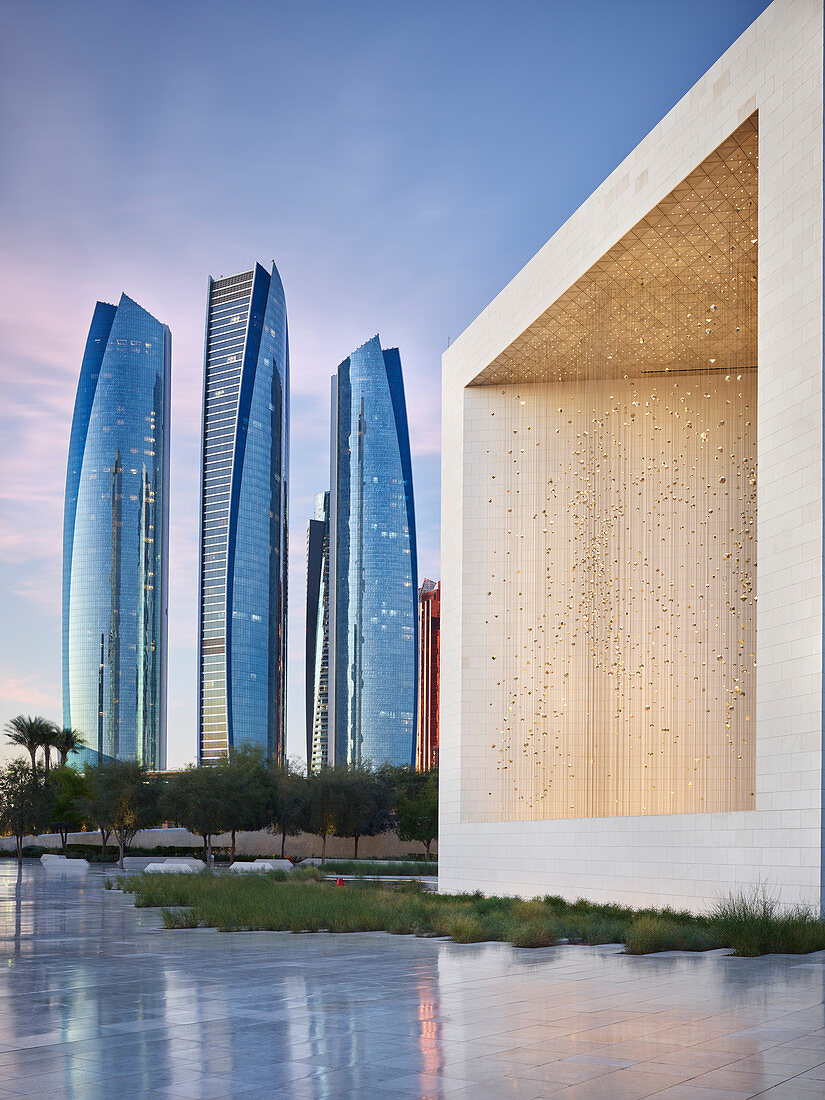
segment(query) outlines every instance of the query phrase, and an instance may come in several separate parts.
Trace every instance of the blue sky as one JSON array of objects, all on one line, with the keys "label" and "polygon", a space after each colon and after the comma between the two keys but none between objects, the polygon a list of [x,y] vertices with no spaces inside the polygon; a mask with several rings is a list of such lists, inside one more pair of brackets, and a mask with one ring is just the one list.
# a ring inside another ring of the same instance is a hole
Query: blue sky
[{"label": "blue sky", "polygon": [[171,327],[173,335],[169,764],[194,760],[198,455],[206,278],[275,259],[286,287],[292,373],[289,754],[303,755],[304,534],[315,492],[328,487],[329,376],[348,353],[378,331],[384,345],[400,347],[410,412],[421,576],[439,577],[440,356],[447,346],[765,7],[765,0],[582,0],[435,0],[332,3],[296,0],[111,3],[5,0],[0,65],[0,360],[5,414],[0,446],[0,722],[23,710],[60,719],[60,557],[66,450],[80,359],[94,304],[127,293]]}]

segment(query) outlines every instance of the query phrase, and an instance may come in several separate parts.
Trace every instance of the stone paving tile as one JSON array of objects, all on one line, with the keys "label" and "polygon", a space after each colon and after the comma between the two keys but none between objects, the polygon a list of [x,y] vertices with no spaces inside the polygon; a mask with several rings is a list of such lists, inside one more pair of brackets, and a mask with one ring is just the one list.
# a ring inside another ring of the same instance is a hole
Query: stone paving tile
[{"label": "stone paving tile", "polygon": [[708,1041],[702,1045],[706,1049],[732,1053],[742,1057],[758,1053],[783,1044],[783,1039],[757,1039],[742,1032],[732,1033],[732,1034]]},{"label": "stone paving tile", "polygon": [[207,1077],[197,1077],[188,1082],[182,1082],[159,1091],[156,1095],[170,1098],[180,1098],[180,1100],[224,1100],[224,1098],[232,1098],[236,1095],[233,1083],[225,1078]]},{"label": "stone paving tile", "polygon": [[752,1092],[739,1092],[730,1090],[701,1088],[688,1084],[682,1084],[667,1088],[655,1094],[656,1100],[751,1100]]},{"label": "stone paving tile", "polygon": [[812,1070],[825,1065],[825,1054],[820,1051],[795,1050],[790,1052],[785,1051],[781,1048],[773,1047],[758,1054],[748,1056],[729,1066],[739,1072],[760,1072],[786,1078],[789,1066],[796,1074],[807,1070]]},{"label": "stone paving tile", "polygon": [[97,869],[77,881],[48,877],[39,864],[27,864],[19,877],[13,864],[0,862],[0,1095],[77,1100],[122,1100],[156,1096],[176,1100],[254,1100],[281,1096],[288,1100],[425,1100],[446,1097],[464,1100],[644,1100],[741,1100],[756,1095],[788,1100],[825,1096],[825,1031],[823,1027],[823,956],[732,959],[723,951],[630,958],[614,946],[519,951],[502,944],[464,945],[377,934],[353,936],[163,930],[157,911],[134,909],[131,897],[104,889]]},{"label": "stone paving tile", "polygon": [[719,1068],[740,1061],[740,1055],[727,1051],[709,1050],[700,1044],[693,1046],[682,1048],[667,1054],[655,1054],[651,1060],[655,1065],[685,1067],[693,1070],[695,1076],[701,1072]]},{"label": "stone paving tile", "polygon": [[822,1100],[823,1090],[819,1082],[803,1080],[797,1077],[790,1081],[773,1087],[758,1094],[760,1100],[764,1097],[770,1100],[812,1100],[816,1097]]},{"label": "stone paving tile", "polygon": [[476,1083],[469,1087],[450,1094],[451,1100],[539,1100],[547,1095],[540,1083],[516,1078],[500,1078],[491,1083]]},{"label": "stone paving tile", "polygon": [[696,1075],[692,1079],[692,1083],[700,1087],[727,1088],[736,1091],[745,1091],[750,1090],[754,1094],[787,1080],[796,1074],[787,1070],[776,1073],[759,1069],[741,1070],[738,1062],[721,1068]]},{"label": "stone paving tile", "polygon": [[638,1072],[635,1068],[614,1071],[595,1080],[577,1084],[556,1092],[552,1095],[560,1100],[642,1100],[646,1097],[660,1094],[662,1090],[676,1083],[671,1075]]},{"label": "stone paving tile", "polygon": [[609,1075],[616,1071],[614,1067],[577,1061],[566,1060],[539,1067],[524,1067],[518,1075],[526,1080],[534,1080],[549,1085],[560,1087],[590,1081],[596,1078]]}]

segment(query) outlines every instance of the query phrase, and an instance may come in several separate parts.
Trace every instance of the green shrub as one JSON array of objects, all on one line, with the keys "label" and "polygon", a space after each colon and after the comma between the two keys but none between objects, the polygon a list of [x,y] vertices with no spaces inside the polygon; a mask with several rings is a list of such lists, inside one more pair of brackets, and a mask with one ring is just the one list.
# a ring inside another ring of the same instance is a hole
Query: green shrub
[{"label": "green shrub", "polygon": [[506,926],[506,939],[516,947],[521,948],[540,948],[553,946],[561,937],[554,922],[545,919],[544,921],[536,920],[524,922],[515,921],[511,924]]},{"label": "green shrub", "polygon": [[625,934],[625,949],[628,954],[645,954],[654,952],[678,950],[689,951],[703,951],[723,946],[712,930],[702,928],[692,924],[678,924],[661,916],[645,914],[636,918],[627,928]]},{"label": "green shrub", "polygon": [[455,913],[449,915],[444,923],[445,930],[444,934],[450,936],[456,943],[464,943],[485,942],[489,937],[484,924],[476,917],[471,914],[459,914]]},{"label": "green shrub", "polygon": [[739,891],[716,903],[710,915],[711,924],[723,942],[739,956],[754,956],[770,953],[800,954],[825,949],[825,923],[811,910],[801,906],[789,909],[781,907],[777,900],[771,897],[763,885],[746,890]]},{"label": "green shrub", "polygon": [[609,918],[599,915],[582,920],[577,930],[578,936],[567,934],[571,940],[578,940],[583,943],[593,945],[624,942],[628,922]]},{"label": "green shrub", "polygon": [[480,916],[485,916],[489,914],[506,914],[512,909],[517,899],[502,897],[486,897],[479,894],[471,896],[472,907],[475,913]]},{"label": "green shrub", "polygon": [[178,909],[162,908],[162,918],[165,929],[180,929],[195,928],[199,926],[199,922],[195,916],[194,911],[190,909]]},{"label": "green shrub", "polygon": [[288,875],[290,879],[297,881],[314,881],[319,882],[324,881],[325,877],[321,869],[313,865],[297,866],[291,872],[287,872],[280,870],[271,873],[280,877],[280,881],[285,880]]}]

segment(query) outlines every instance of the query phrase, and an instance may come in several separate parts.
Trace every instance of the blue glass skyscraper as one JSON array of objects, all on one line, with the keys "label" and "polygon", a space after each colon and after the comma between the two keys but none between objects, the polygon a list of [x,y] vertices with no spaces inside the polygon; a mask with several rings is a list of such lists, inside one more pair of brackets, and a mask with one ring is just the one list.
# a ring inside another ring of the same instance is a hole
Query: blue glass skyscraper
[{"label": "blue glass skyscraper", "polygon": [[62,630],[63,638],[63,725],[81,730],[88,747],[83,754],[87,762],[109,758],[138,760],[153,770],[166,765],[166,658],[168,559],[169,412],[171,357],[171,331],[124,294],[117,306],[97,302],[82,362],[71,430],[64,510]]},{"label": "blue glass skyscraper", "polygon": [[410,448],[400,356],[397,349],[383,350],[377,335],[358,349],[340,365],[332,386],[330,529],[330,597],[328,713],[330,761],[369,765],[414,763],[417,693],[417,557]]},{"label": "blue glass skyscraper", "polygon": [[206,332],[202,438],[198,690],[199,762],[210,763],[234,746],[258,745],[270,759],[285,759],[286,629],[287,586],[289,369],[286,306],[282,283],[274,262],[269,273],[258,263],[248,272],[209,281]]}]

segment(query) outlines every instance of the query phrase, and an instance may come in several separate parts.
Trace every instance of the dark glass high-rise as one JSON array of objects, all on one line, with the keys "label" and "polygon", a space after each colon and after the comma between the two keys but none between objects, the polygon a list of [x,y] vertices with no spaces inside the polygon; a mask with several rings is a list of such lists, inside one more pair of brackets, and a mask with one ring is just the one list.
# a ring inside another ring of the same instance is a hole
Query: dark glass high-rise
[{"label": "dark glass high-rise", "polygon": [[283,761],[285,754],[287,556],[288,535],[289,367],[286,304],[282,283],[274,262],[269,272],[258,263],[248,272],[209,281],[207,310],[202,429],[198,682],[199,761],[208,765],[235,746],[258,745],[268,758]]},{"label": "dark glass high-rise", "polygon": [[330,760],[356,765],[413,764],[416,744],[418,594],[416,540],[409,434],[399,350],[382,348],[377,335],[352,353],[339,367],[332,386],[330,529],[330,598],[328,714]]},{"label": "dark glass high-rise", "polygon": [[166,767],[166,671],[171,334],[169,329],[124,294],[117,306],[101,302],[96,304],[82,362],[70,437],[64,512],[62,637],[63,645],[63,725],[80,730],[88,747],[80,755],[85,763],[109,759],[137,760],[153,770]]},{"label": "dark glass high-rise", "polygon": [[308,771],[313,774],[329,763],[328,692],[329,662],[329,619],[330,559],[329,492],[317,494],[314,518],[309,521],[307,540],[306,669],[306,722]]}]

